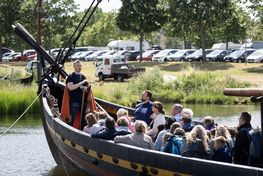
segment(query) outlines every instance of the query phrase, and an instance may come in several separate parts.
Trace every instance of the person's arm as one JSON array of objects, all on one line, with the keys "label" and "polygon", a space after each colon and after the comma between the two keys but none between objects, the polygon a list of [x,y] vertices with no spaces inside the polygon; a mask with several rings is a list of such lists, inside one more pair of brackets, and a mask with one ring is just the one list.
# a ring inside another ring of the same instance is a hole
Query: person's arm
[{"label": "person's arm", "polygon": [[71,91],[75,90],[82,86],[82,85],[88,81],[84,80],[76,84],[72,84],[74,83],[72,82],[67,83],[67,88]]}]

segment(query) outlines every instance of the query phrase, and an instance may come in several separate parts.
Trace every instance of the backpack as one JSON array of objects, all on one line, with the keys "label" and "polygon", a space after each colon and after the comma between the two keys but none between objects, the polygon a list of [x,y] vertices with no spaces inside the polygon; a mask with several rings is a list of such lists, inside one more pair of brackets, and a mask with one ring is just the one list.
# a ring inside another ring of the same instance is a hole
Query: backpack
[{"label": "backpack", "polygon": [[183,140],[183,137],[179,136],[175,136],[171,141],[172,145],[172,152],[171,150],[172,154],[175,154],[180,155],[181,153],[181,148]]},{"label": "backpack", "polygon": [[250,144],[249,149],[249,155],[248,153],[249,159],[255,159],[253,160],[261,159],[261,157],[262,151],[261,153],[262,145],[262,138],[261,131],[259,129],[255,129],[245,128],[247,129],[243,128],[245,129],[241,129],[247,133]]}]

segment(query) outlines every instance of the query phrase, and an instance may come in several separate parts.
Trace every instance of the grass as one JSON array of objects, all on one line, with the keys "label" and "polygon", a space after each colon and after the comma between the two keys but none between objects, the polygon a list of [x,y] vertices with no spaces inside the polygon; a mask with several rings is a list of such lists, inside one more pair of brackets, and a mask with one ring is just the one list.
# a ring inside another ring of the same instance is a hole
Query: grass
[{"label": "grass", "polygon": [[[0,114],[21,114],[32,102],[35,99],[36,95],[36,86],[24,86],[20,84],[16,83],[13,83],[9,81],[4,80],[0,80]],[[29,109],[28,113],[36,113],[40,112],[39,105],[39,101],[38,101]]]},{"label": "grass", "polygon": [[[109,101],[128,106],[134,106],[134,104],[140,97],[143,90],[148,89],[153,92],[155,100],[159,100],[165,103],[171,103],[178,102],[185,103],[208,104],[245,104],[249,102],[248,98],[229,97],[223,96],[223,87],[259,87],[263,85],[263,78],[262,80],[263,69],[262,64],[253,64],[225,63],[191,63],[169,62],[162,63],[144,62],[141,63],[135,62],[130,63],[138,67],[146,67],[146,73],[140,76],[121,83],[110,80],[105,80],[102,85],[95,76],[95,66],[90,62],[83,62],[83,72],[92,83],[92,88],[95,96]],[[36,95],[37,86],[27,87],[6,81],[0,83],[0,113],[20,113],[32,102]],[[24,69],[25,63],[10,63],[9,65],[19,69]],[[30,113],[39,112],[39,101],[30,109]],[[72,63],[65,63],[65,70],[69,73],[73,71]],[[169,82],[163,80],[163,75],[168,75],[177,79]]]}]

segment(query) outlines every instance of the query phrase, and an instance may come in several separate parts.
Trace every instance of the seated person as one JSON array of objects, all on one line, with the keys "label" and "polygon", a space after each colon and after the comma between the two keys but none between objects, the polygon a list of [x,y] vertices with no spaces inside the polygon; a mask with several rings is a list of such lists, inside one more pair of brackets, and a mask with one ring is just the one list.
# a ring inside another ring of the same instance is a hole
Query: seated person
[{"label": "seated person", "polygon": [[152,120],[153,119],[150,119],[151,114],[153,113],[152,110],[152,101],[151,103],[152,93],[150,91],[146,90],[145,90],[142,95],[141,99],[141,103],[137,105],[135,109],[134,116],[136,120],[141,120],[147,123],[147,125],[151,125],[150,124]]},{"label": "seated person", "polygon": [[185,132],[189,132],[193,129],[194,125],[192,121],[192,117],[186,114],[182,114],[182,119],[181,117],[180,123],[182,127],[185,131]]},{"label": "seated person", "polygon": [[206,131],[204,127],[200,125],[197,125],[192,129],[193,130],[186,135],[186,139],[184,139],[182,144],[181,153],[182,156],[191,157],[201,158],[205,159],[209,157],[208,137],[207,136]]},{"label": "seated person", "polygon": [[181,153],[181,148],[183,140],[183,138],[185,135],[185,131],[181,128],[177,128],[174,133],[167,141],[167,143],[165,143],[163,148],[162,149],[163,152],[175,154],[180,155]]},{"label": "seated person", "polygon": [[146,135],[147,129],[148,128],[146,123],[145,122],[140,120],[136,120],[135,123],[135,128],[136,132],[135,133],[123,136],[117,136],[114,138],[114,142],[117,143],[122,143],[131,145],[147,149],[153,149],[154,145],[150,136]]},{"label": "seated person", "polygon": [[170,133],[174,134],[175,130],[178,128],[182,128],[181,124],[179,122],[175,122],[171,125],[170,132]]},{"label": "seated person", "polygon": [[232,153],[228,146],[226,144],[226,139],[222,136],[218,137],[217,137],[213,140],[215,140],[215,145],[214,154],[212,159],[215,161],[219,161],[223,162],[232,163]]},{"label": "seated person", "polygon": [[162,146],[160,151],[162,151],[164,146],[167,142],[168,140],[172,135],[172,134],[168,132],[164,134],[162,138]]},{"label": "seated person", "polygon": [[135,132],[134,126],[134,122],[132,122],[132,120],[128,115],[128,111],[122,108],[121,108],[117,111],[117,115],[116,113],[117,117],[117,119],[118,119],[122,117],[125,117],[128,121],[128,127],[131,132]]},{"label": "seated person", "polygon": [[183,105],[179,104],[174,104],[172,108],[172,110],[171,114],[173,119],[177,122],[179,122],[181,118],[181,114],[183,109]]},{"label": "seated person", "polygon": [[91,136],[93,134],[99,133],[98,132],[105,129],[105,120],[108,116],[106,112],[100,112],[96,114],[98,120],[97,123],[92,126]]},{"label": "seated person", "polygon": [[117,132],[115,128],[115,120],[111,117],[107,117],[105,120],[105,124],[106,128],[103,130],[102,130],[97,133],[92,135],[93,138],[97,138],[107,140],[113,140],[115,137]]},{"label": "seated person", "polygon": [[204,116],[203,125],[205,128],[205,129],[210,131],[210,130],[215,128],[214,118],[210,116],[206,116],[205,118]]},{"label": "seated person", "polygon": [[165,123],[165,129],[159,132],[159,134],[157,136],[156,140],[154,144],[154,149],[158,151],[160,151],[162,144],[162,139],[164,134],[170,131],[171,126],[175,120],[172,118],[167,118],[166,122]]},{"label": "seated person", "polygon": [[118,118],[118,119],[116,123],[117,123],[116,131],[121,132],[122,131],[127,133],[128,134],[132,133],[131,132],[128,127],[129,122],[128,122],[127,118],[123,117],[122,117]]},{"label": "seated person", "polygon": [[163,104],[161,102],[155,101],[152,106],[153,115],[152,113],[151,117],[152,119],[151,126],[152,126],[148,132],[146,134],[152,137],[152,139],[155,139],[156,135],[157,137],[158,131],[158,126],[160,125],[164,125],[165,123],[165,119],[164,115],[165,113],[163,109]]},{"label": "seated person", "polygon": [[93,124],[94,126],[97,122],[96,116],[92,113],[88,113],[90,114],[87,114],[85,118],[87,123],[87,126],[85,126],[83,131],[89,134],[94,134],[93,129]]}]

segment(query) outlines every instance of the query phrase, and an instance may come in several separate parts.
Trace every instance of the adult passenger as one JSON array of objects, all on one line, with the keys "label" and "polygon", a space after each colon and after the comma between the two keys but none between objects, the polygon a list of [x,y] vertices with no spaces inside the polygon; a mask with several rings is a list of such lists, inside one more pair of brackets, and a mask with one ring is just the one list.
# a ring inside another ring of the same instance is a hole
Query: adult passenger
[{"label": "adult passenger", "polygon": [[93,136],[91,137],[96,138],[107,140],[113,140],[115,137],[117,132],[115,128],[115,120],[111,117],[107,117],[105,120],[105,124],[106,128],[105,129],[101,131],[96,134],[91,135]]},{"label": "adult passenger", "polygon": [[135,119],[137,120],[141,120],[147,123],[147,125],[151,125],[150,124],[152,120],[153,119],[150,119],[151,114],[153,113],[152,110],[152,101],[151,103],[152,93],[150,91],[146,90],[147,91],[144,91],[141,98],[142,102],[136,106],[134,114]]},{"label": "adult passenger", "polygon": [[186,135],[186,140],[183,141],[182,146],[182,150],[181,152],[182,156],[190,157],[203,158],[208,158],[209,154],[208,141],[208,139],[205,128],[204,127],[200,125],[196,125],[192,130],[191,132]]},{"label": "adult passenger", "polygon": [[135,123],[135,128],[136,132],[135,133],[123,136],[117,136],[114,138],[114,142],[117,143],[122,143],[139,147],[147,149],[153,149],[154,147],[153,141],[152,140],[150,136],[146,135],[147,129],[148,128],[146,123],[145,122],[140,120],[136,120]]},{"label": "adult passenger", "polygon": [[181,114],[183,109],[183,105],[179,104],[174,104],[172,108],[172,110],[171,114],[173,118],[174,118],[176,122],[179,122],[181,118]]},{"label": "adult passenger", "polygon": [[158,133],[158,126],[160,125],[164,125],[165,123],[165,119],[164,115],[165,113],[163,109],[163,104],[161,102],[155,101],[152,106],[152,109],[153,113],[151,117],[152,119],[151,128],[146,134],[150,136],[154,139]]},{"label": "adult passenger", "polygon": [[95,115],[91,113],[90,113],[88,114],[87,114],[85,118],[87,123],[87,126],[85,126],[83,131],[89,134],[93,134],[93,129],[94,131],[93,127],[94,129],[93,124],[94,126],[97,122],[97,119]]},{"label": "adult passenger", "polygon": [[235,164],[248,165],[249,163],[249,156],[250,140],[248,135],[248,131],[253,128],[252,127],[250,122],[251,120],[251,115],[247,112],[242,112],[239,119],[239,124],[237,127],[237,133],[235,142],[234,146],[234,150],[233,159]]}]

